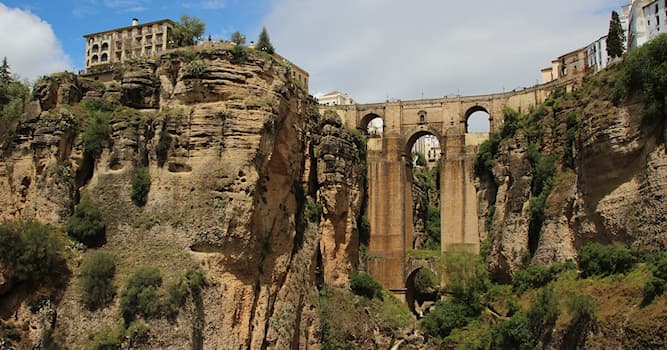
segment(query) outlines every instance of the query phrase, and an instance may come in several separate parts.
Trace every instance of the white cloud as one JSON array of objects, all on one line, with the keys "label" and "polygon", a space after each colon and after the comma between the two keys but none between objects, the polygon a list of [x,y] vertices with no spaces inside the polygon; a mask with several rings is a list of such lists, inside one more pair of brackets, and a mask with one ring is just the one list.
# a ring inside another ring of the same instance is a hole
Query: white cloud
[{"label": "white cloud", "polygon": [[535,84],[541,68],[546,67],[557,56],[588,44],[607,32],[610,8],[617,4],[617,0],[565,0],[554,2],[527,0],[496,1],[480,0],[457,1],[445,0],[402,1],[398,0],[343,0],[335,1],[313,0],[277,0],[264,22],[269,30],[274,45],[279,52],[310,72],[311,91],[344,91],[359,102],[379,102],[387,98],[410,99],[460,94],[468,95],[502,91]]},{"label": "white cloud", "polygon": [[17,8],[9,8],[0,3],[0,58],[6,56],[11,67],[11,72],[25,78],[32,80],[42,75],[73,68],[68,57],[64,52],[49,23],[44,21],[33,14]]},{"label": "white cloud", "polygon": [[193,8],[211,10],[216,10],[224,8],[225,6],[226,1],[224,0],[203,0],[205,1],[193,2],[189,2],[183,3],[182,7],[189,8]]}]

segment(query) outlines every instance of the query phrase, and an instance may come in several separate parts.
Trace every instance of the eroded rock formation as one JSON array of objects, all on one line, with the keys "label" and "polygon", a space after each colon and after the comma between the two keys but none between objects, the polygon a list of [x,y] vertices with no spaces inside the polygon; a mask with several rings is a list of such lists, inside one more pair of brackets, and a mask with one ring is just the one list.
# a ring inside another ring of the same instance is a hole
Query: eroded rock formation
[{"label": "eroded rock formation", "polygon": [[[117,255],[121,285],[136,266],[149,265],[160,268],[166,281],[178,279],[178,272],[189,266],[202,266],[209,282],[198,299],[193,297],[171,323],[163,319],[150,321],[150,347],[166,348],[247,349],[316,348],[320,347],[317,272],[323,270],[328,284],[343,285],[358,259],[357,221],[364,191],[361,155],[351,135],[333,115],[319,122],[312,100],[290,80],[289,65],[252,52],[244,63],[232,63],[228,46],[197,47],[196,54],[173,51],[154,61],[137,62],[115,73],[121,81],[105,90],[70,73],[47,78],[38,84],[32,102],[13,139],[5,143],[0,166],[0,215],[3,220],[34,219],[49,223],[65,224],[81,192],[86,191],[101,205],[107,229],[104,249]],[[44,323],[55,339],[76,348],[90,347],[91,336],[114,327],[119,318],[118,297],[110,307],[92,313],[80,304],[76,275],[50,308],[54,321]],[[99,97],[116,98],[123,104],[112,112],[107,134],[100,157],[92,158],[83,150],[82,136],[87,113],[80,100]],[[131,179],[139,167],[147,167],[152,182],[145,207],[136,207],[130,199]],[[315,196],[323,208],[322,223],[304,221],[304,194]],[[33,314],[25,302],[17,304],[17,314],[26,320]],[[159,143],[169,144],[163,155],[157,153]],[[318,147],[318,156],[311,159],[312,147]],[[303,193],[313,183],[317,192]],[[89,253],[76,252],[78,262]],[[3,292],[11,286],[3,280]]]},{"label": "eroded rock formation", "polygon": [[490,254],[488,261],[494,274],[502,280],[508,280],[511,272],[516,270],[523,264],[526,257],[532,257],[533,262],[548,264],[577,258],[576,250],[586,242],[595,241],[604,243],[619,242],[642,251],[657,251],[667,249],[667,158],[663,136],[664,121],[644,117],[644,106],[640,98],[634,98],[617,106],[612,103],[608,94],[614,89],[608,86],[601,89],[605,94],[579,98],[564,98],[557,106],[547,109],[545,115],[533,124],[543,132],[536,146],[542,155],[554,154],[561,160],[566,148],[567,119],[576,116],[576,136],[572,141],[573,169],[569,169],[560,160],[556,162],[556,175],[553,188],[546,201],[543,221],[534,247],[529,246],[529,233],[531,220],[530,203],[536,196],[530,191],[534,174],[528,158],[529,138],[520,130],[512,137],[502,141],[495,157],[492,182],[481,181],[479,196],[483,217],[494,208],[489,234]]}]

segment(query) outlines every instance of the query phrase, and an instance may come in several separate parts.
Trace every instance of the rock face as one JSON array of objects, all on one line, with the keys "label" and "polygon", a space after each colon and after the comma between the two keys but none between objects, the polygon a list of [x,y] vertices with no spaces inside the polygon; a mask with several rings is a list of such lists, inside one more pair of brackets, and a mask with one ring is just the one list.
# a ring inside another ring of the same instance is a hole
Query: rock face
[{"label": "rock face", "polygon": [[[488,259],[491,269],[498,278],[508,280],[509,274],[521,266],[525,257],[532,257],[533,262],[548,264],[577,258],[576,252],[585,242],[594,241],[605,243],[619,242],[640,250],[656,251],[667,249],[667,159],[664,140],[664,121],[644,119],[643,102],[637,97],[615,107],[608,96],[595,95],[576,99],[566,98],[553,108],[548,108],[544,116],[533,124],[543,132],[535,145],[542,155],[552,154],[557,155],[555,185],[546,201],[543,221],[533,246],[529,243],[531,224],[530,202],[536,198],[530,189],[534,174],[528,158],[529,138],[519,130],[513,138],[503,140],[495,157],[492,181],[481,181],[479,196],[484,217],[494,208],[489,234],[490,252]],[[571,145],[574,158],[573,169],[568,169],[561,160],[567,146],[567,119],[576,116],[576,133]],[[600,91],[612,91],[609,86]]]},{"label": "rock face", "polygon": [[[49,78],[37,85],[33,101],[13,140],[6,145],[0,164],[1,220],[34,219],[63,225],[72,212],[80,192],[86,191],[100,204],[107,228],[105,249],[119,258],[116,284],[121,286],[136,267],[147,264],[161,269],[166,283],[177,278],[189,265],[203,268],[209,283],[198,298],[190,298],[172,324],[162,319],[151,321],[148,347],[170,349],[252,349],[319,348],[319,316],[316,271],[323,271],[327,282],[341,286],[358,260],[358,220],[364,194],[363,169],[353,137],[334,116],[320,122],[310,106],[314,102],[290,80],[289,67],[265,55],[250,52],[247,62],[232,63],[229,46],[198,46],[193,57],[191,52],[169,52],[156,61],[141,62],[120,72],[121,87],[111,87],[104,93],[71,73]],[[53,338],[74,348],[90,348],[93,335],[114,327],[120,317],[118,297],[111,306],[94,313],[84,309],[79,300],[77,266],[64,292],[54,301]],[[112,113],[102,153],[96,160],[83,152],[82,131],[87,127],[86,110],[77,102],[96,96],[117,97],[123,105]],[[137,208],[130,199],[132,177],[138,167],[147,167],[152,178],[146,206]],[[304,189],[324,207],[321,223],[304,221]],[[77,252],[77,262],[91,253]],[[315,146],[320,150],[316,158],[309,157]]]},{"label": "rock face", "polygon": [[323,210],[323,215],[320,226],[321,234],[320,250],[322,254],[324,282],[329,285],[340,286],[347,282],[349,272],[356,266],[358,258],[359,233],[357,227],[362,200],[365,195],[363,181],[366,169],[361,165],[366,159],[360,159],[360,153],[355,145],[353,136],[342,124],[340,117],[333,111],[327,111],[321,123],[320,131],[315,143],[318,150],[317,163],[318,202],[322,204]]}]

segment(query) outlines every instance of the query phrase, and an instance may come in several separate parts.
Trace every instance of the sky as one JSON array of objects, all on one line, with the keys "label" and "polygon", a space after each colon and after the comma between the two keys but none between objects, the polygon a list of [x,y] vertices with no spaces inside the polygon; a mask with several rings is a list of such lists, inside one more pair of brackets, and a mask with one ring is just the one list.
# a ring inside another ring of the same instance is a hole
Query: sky
[{"label": "sky", "polygon": [[183,14],[197,17],[208,24],[205,37],[228,39],[232,32],[239,31],[254,41],[263,26],[267,27],[272,43],[278,52],[310,73],[310,92],[314,94],[336,90],[348,93],[356,102],[365,103],[461,95],[472,95],[506,91],[537,84],[541,68],[549,66],[552,59],[588,44],[606,34],[611,11],[620,7],[622,0],[562,0],[558,1],[530,0],[491,1],[487,0],[452,1],[448,0],[207,0],[0,0],[0,57],[7,56],[12,72],[31,81],[42,75],[63,70],[77,71],[83,68],[85,44],[82,35],[130,25],[133,17],[145,22],[168,18],[176,20]]}]

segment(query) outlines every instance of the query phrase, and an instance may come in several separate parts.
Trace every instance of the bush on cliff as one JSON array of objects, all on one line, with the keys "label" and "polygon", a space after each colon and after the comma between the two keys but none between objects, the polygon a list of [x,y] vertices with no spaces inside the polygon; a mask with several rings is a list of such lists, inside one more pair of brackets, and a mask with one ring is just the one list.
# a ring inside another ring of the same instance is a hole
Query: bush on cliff
[{"label": "bush on cliff", "polygon": [[530,288],[539,288],[556,279],[561,272],[576,269],[576,265],[572,260],[568,260],[563,263],[556,263],[550,266],[539,264],[530,265],[515,272],[512,277],[512,282],[513,290],[520,295]]},{"label": "bush on cliff", "polygon": [[663,252],[658,254],[654,261],[649,263],[649,269],[651,272],[651,276],[644,286],[645,302],[650,303],[657,296],[661,295],[667,287],[667,252]]},{"label": "bush on cliff", "polygon": [[68,234],[78,241],[90,246],[98,246],[104,243],[105,239],[105,225],[102,219],[102,214],[97,204],[89,195],[84,193],[78,205],[77,205],[73,216],[69,218],[66,226]]},{"label": "bush on cliff", "polygon": [[107,305],[112,301],[115,293],[115,289],[113,283],[116,268],[113,254],[97,251],[83,264],[82,279],[83,302],[89,309],[94,310]]},{"label": "bush on cliff", "polygon": [[122,292],[120,298],[120,306],[122,315],[127,325],[138,315],[142,316],[146,319],[159,316],[161,311],[161,304],[156,290],[162,285],[162,278],[160,272],[157,268],[143,267],[136,270],[133,275],[129,279],[125,288]]},{"label": "bush on cliff", "polygon": [[579,250],[579,265],[582,271],[583,277],[596,276],[603,276],[627,272],[633,267],[637,260],[630,250],[619,244],[603,245],[596,243],[588,243]]},{"label": "bush on cliff", "polygon": [[98,158],[101,153],[108,134],[109,124],[110,119],[108,113],[99,111],[92,111],[87,121],[82,137],[84,149],[84,153],[85,153],[93,158]]},{"label": "bush on cliff", "polygon": [[43,279],[57,274],[58,270],[64,268],[63,252],[64,248],[63,241],[53,226],[43,224],[33,221],[29,221],[21,223],[17,222],[0,224],[0,260],[8,266],[14,277],[19,282],[27,282],[33,284],[44,283]]},{"label": "bush on cliff", "polygon": [[155,148],[156,155],[158,162],[158,166],[162,167],[166,161],[168,157],[168,152],[171,146],[172,138],[166,128],[166,122],[162,127],[161,132],[160,130],[158,142]]},{"label": "bush on cliff", "polygon": [[383,291],[382,285],[368,274],[356,271],[352,271],[350,275],[350,287],[353,293],[371,299],[375,298],[382,299],[383,297]]},{"label": "bush on cliff", "polygon": [[151,183],[150,173],[149,173],[147,168],[137,168],[132,179],[131,200],[138,206],[143,206],[146,204]]},{"label": "bush on cliff", "polygon": [[467,305],[455,300],[448,301],[438,301],[430,312],[426,314],[420,323],[420,327],[427,336],[435,338],[444,338],[448,336],[453,329],[462,327],[466,325],[476,316],[476,312]]},{"label": "bush on cliff", "polygon": [[614,97],[617,101],[624,97],[629,97],[636,93],[640,93],[643,97],[646,105],[645,113],[648,118],[665,118],[665,98],[667,94],[667,53],[667,34],[662,34],[638,48],[629,53],[622,67],[616,82]]}]

